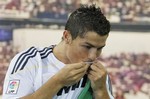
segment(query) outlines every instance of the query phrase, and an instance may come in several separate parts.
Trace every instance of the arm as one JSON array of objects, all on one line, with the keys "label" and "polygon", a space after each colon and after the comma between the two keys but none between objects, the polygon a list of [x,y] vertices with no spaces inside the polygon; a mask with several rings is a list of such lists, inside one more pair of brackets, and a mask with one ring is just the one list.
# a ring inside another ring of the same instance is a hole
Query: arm
[{"label": "arm", "polygon": [[110,80],[109,78],[106,70],[103,66],[99,61],[96,61],[95,63],[91,65],[91,69],[88,74],[88,76],[91,81],[91,86],[93,90],[93,95],[95,98],[96,99],[114,99],[113,95],[112,94]]},{"label": "arm", "polygon": [[60,83],[58,77],[54,76],[52,78],[48,80],[45,84],[34,93],[21,98],[22,99],[52,99],[52,98],[63,86],[61,83],[61,81]]},{"label": "arm", "polygon": [[93,96],[94,94],[95,99],[110,99],[110,97],[109,96],[106,88],[105,88],[103,89],[102,89],[98,91],[94,91]]},{"label": "arm", "polygon": [[52,99],[53,96],[56,95],[59,90],[64,86],[72,85],[73,84],[79,81],[85,74],[87,70],[88,67],[89,66],[82,62],[80,63],[79,63],[67,65],[63,68],[55,75],[50,79],[40,88],[35,92],[34,93],[21,98],[22,99]]},{"label": "arm", "polygon": [[85,74],[88,67],[89,66],[82,62],[80,63],[79,63],[67,65],[55,75],[50,79],[40,88],[35,92],[32,94],[22,97],[21,99],[52,99],[53,96],[56,95],[59,90],[64,86],[72,85],[73,84],[79,81]]},{"label": "arm", "polygon": [[[106,78],[106,85],[103,85],[104,87],[103,88],[101,88],[101,90],[98,91],[96,91],[93,94],[95,98],[95,99],[99,99],[100,96],[102,99],[114,99],[114,97],[113,97],[113,93],[112,93],[112,86],[111,85],[110,79],[109,76],[107,75],[107,78]],[[105,87],[106,86],[106,87]]]}]

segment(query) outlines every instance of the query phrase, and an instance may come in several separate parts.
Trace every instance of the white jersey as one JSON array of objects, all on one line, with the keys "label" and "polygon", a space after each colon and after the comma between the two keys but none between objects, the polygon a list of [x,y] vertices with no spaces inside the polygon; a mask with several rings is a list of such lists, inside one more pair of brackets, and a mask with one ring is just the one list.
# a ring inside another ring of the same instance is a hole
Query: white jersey
[{"label": "white jersey", "polygon": [[[13,58],[11,62],[5,78],[4,84],[3,97],[1,98],[6,99],[16,99],[33,93],[38,89],[54,75],[61,69],[66,65],[60,61],[54,56],[53,51],[52,51],[54,46],[49,46],[51,47],[46,47],[41,49],[39,48],[32,47],[18,54]],[[65,86],[59,90],[59,92],[52,98],[55,99],[77,99],[77,98],[84,87],[87,79],[87,76],[84,76],[79,82],[71,86]],[[107,85],[107,90],[109,94],[110,98],[110,99],[114,99],[112,95],[110,80],[108,76],[106,81]]]}]

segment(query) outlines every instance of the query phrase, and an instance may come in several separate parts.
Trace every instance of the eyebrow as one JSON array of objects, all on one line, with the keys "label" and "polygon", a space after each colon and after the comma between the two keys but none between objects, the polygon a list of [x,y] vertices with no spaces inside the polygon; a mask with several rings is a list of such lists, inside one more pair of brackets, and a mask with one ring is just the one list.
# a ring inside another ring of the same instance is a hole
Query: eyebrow
[{"label": "eyebrow", "polygon": [[[87,42],[84,43],[92,47],[97,47]],[[100,49],[104,47],[106,46],[104,45],[100,47],[97,48]]]}]

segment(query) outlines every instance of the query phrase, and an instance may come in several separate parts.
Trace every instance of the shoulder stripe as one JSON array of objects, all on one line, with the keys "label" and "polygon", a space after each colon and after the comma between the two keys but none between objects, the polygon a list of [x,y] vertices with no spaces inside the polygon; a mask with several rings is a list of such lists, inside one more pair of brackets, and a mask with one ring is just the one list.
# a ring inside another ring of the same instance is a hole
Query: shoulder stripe
[{"label": "shoulder stripe", "polygon": [[46,47],[41,50],[38,51],[41,53],[42,53],[48,48]]},{"label": "shoulder stripe", "polygon": [[[29,59],[35,57],[38,51],[35,51],[34,54],[28,56],[27,58],[20,69],[21,70],[23,70],[25,66]],[[16,71],[17,71],[17,70],[16,69]]]},{"label": "shoulder stripe", "polygon": [[15,70],[16,73],[19,68],[24,66],[25,64],[26,66],[27,61],[28,63],[29,58],[36,55],[37,51],[38,50],[33,50],[32,52],[25,55],[20,62]]},{"label": "shoulder stripe", "polygon": [[51,52],[52,54],[52,50],[51,50],[47,51],[48,52],[44,55],[40,57],[43,59],[46,58]]},{"label": "shoulder stripe", "polygon": [[52,51],[54,47],[55,46],[49,46],[51,47],[46,47],[43,49],[39,51],[41,58],[42,59],[47,57]]},{"label": "shoulder stripe", "polygon": [[41,50],[38,51],[41,52],[45,51],[47,47],[46,47]]},{"label": "shoulder stripe", "polygon": [[22,58],[16,66],[16,67],[13,73],[18,72],[16,71],[20,68],[18,67],[21,67],[23,63],[27,60],[29,59],[27,58],[33,55],[34,55],[35,51],[36,53],[37,51],[38,50],[34,49],[29,53],[27,53],[23,56],[22,57]]},{"label": "shoulder stripe", "polygon": [[23,62],[24,61],[26,61],[26,58],[30,57],[33,53],[34,55],[34,53],[36,50],[35,49],[33,50],[29,53],[26,53],[22,58],[16,68],[15,71],[16,72]]},{"label": "shoulder stripe", "polygon": [[35,57],[38,51],[39,53],[40,53],[41,59],[45,58],[52,52],[53,46],[49,46],[51,47],[45,47],[44,49],[40,50],[39,51],[34,47],[32,47],[28,50],[23,53],[18,57],[13,69],[11,73],[12,74],[18,71],[19,70],[23,70],[29,59]]},{"label": "shoulder stripe", "polygon": [[39,51],[41,56],[41,57],[45,55],[48,51],[52,51],[52,48],[47,48],[49,47],[45,48],[45,50],[43,51]]},{"label": "shoulder stripe", "polygon": [[19,63],[23,58],[24,55],[31,52],[31,51],[35,49],[36,48],[32,47],[20,55],[17,59],[13,69],[11,73],[12,74],[13,74],[18,65],[16,64],[20,64]]}]

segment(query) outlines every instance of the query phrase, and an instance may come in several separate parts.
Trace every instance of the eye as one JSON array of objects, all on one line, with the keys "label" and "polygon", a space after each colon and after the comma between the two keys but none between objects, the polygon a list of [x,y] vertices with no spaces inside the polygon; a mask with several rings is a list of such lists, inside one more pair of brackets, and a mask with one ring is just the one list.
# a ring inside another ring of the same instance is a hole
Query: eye
[{"label": "eye", "polygon": [[87,49],[90,49],[92,47],[90,46],[83,46]]},{"label": "eye", "polygon": [[102,50],[104,48],[102,47],[101,47],[96,50]]}]

